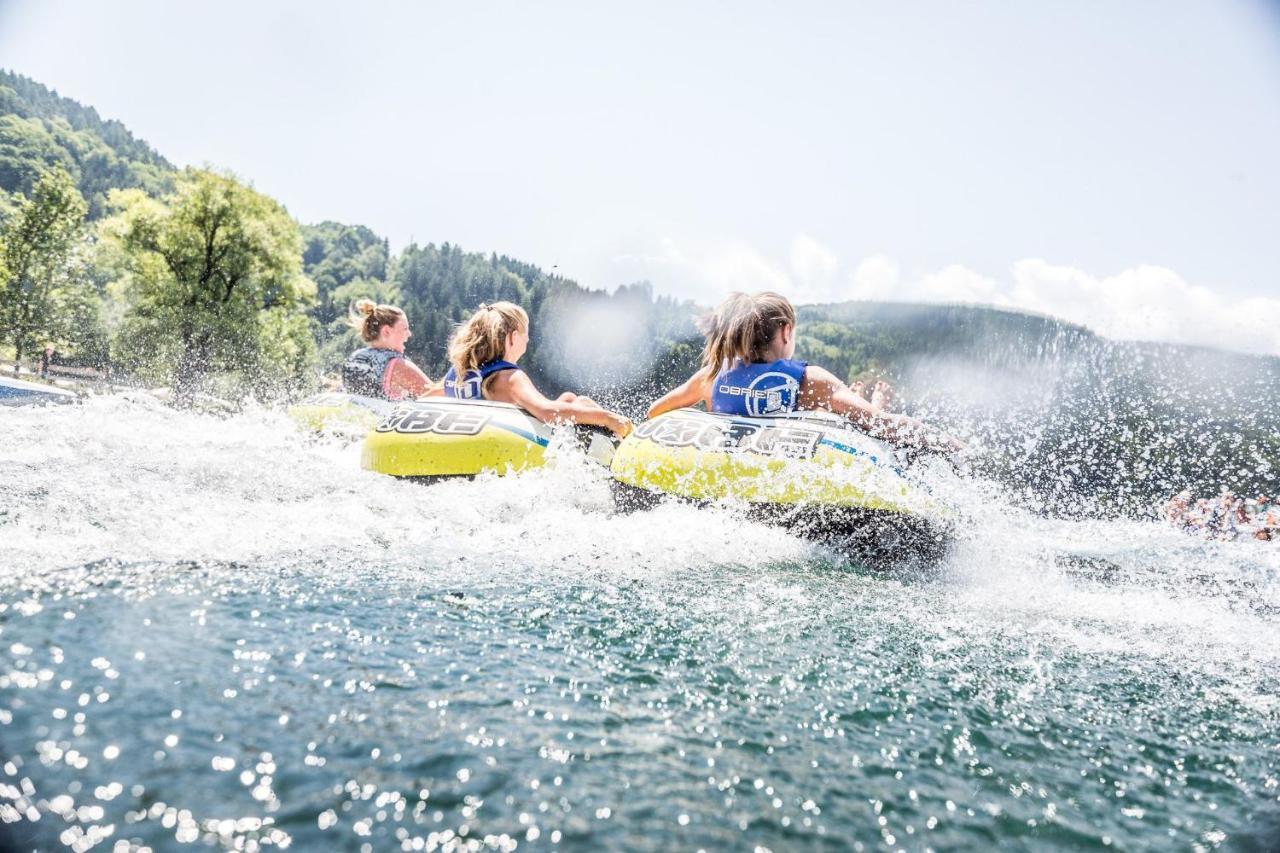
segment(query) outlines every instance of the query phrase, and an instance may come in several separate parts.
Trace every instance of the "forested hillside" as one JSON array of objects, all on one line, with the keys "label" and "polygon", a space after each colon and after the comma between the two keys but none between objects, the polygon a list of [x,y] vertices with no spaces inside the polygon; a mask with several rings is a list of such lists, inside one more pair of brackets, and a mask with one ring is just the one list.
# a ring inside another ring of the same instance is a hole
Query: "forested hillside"
[{"label": "forested hillside", "polygon": [[72,177],[78,190],[88,204],[88,218],[93,221],[105,215],[108,190],[114,188],[141,188],[154,195],[171,190],[173,167],[146,143],[134,137],[120,121],[102,119],[93,107],[85,107],[21,75],[0,68],[0,191],[29,195],[43,171],[60,164]]}]

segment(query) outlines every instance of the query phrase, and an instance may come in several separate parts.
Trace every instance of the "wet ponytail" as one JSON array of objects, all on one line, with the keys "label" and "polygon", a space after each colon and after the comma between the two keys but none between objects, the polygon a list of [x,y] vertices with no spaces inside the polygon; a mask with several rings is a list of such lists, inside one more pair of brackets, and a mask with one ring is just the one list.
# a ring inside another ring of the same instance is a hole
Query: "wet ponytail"
[{"label": "wet ponytail", "polygon": [[393,326],[405,316],[404,312],[395,306],[375,303],[371,299],[361,298],[348,311],[348,322],[360,335],[365,342],[371,343],[376,341],[382,328]]},{"label": "wet ponytail", "polygon": [[513,332],[528,329],[529,323],[527,314],[521,307],[509,302],[497,302],[490,304],[482,304],[471,317],[457,328],[448,348],[448,356],[458,382],[462,382],[468,372],[488,362],[500,359],[504,356],[507,336]]},{"label": "wet ponytail", "polygon": [[712,312],[696,321],[698,328],[706,338],[702,360],[703,366],[718,371],[732,365],[736,359],[749,364],[764,360],[766,352],[778,329],[786,325],[795,326],[796,319],[795,310],[786,298],[774,292],[762,292],[749,295],[741,292],[731,294]]}]

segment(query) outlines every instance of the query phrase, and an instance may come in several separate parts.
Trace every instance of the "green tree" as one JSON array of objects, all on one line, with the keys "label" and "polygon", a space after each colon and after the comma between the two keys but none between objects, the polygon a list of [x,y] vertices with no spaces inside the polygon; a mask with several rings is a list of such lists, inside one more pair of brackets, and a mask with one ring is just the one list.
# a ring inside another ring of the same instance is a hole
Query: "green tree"
[{"label": "green tree", "polygon": [[303,383],[312,372],[315,346],[306,312],[314,297],[314,284],[302,274],[302,241],[298,226],[278,203],[224,174],[188,169],[177,177],[173,194],[156,200],[139,190],[113,190],[109,202],[115,214],[101,228],[119,274],[111,289],[127,303],[114,351],[125,366],[147,377],[173,383],[177,403],[187,403],[212,372],[231,374],[261,393]]},{"label": "green tree", "polygon": [[64,341],[76,334],[76,320],[85,318],[95,297],[84,263],[84,223],[87,207],[66,170],[56,166],[43,174],[35,183],[29,198],[19,195],[15,211],[6,218],[0,230],[0,335],[5,335],[15,351],[15,363],[43,342],[52,339]]},{"label": "green tree", "polygon": [[75,170],[75,163],[69,152],[63,149],[55,138],[38,119],[26,119],[10,114],[0,115],[0,186],[10,191],[30,195],[43,174],[55,166],[61,166],[68,171]]},{"label": "green tree", "polygon": [[380,282],[386,279],[389,256],[389,247],[385,238],[379,237],[368,227],[327,221],[314,225],[302,225],[302,232],[305,243],[304,256],[304,271],[316,283],[317,299],[311,313],[322,327],[328,327],[334,320],[345,316],[349,307],[346,295],[339,295],[337,291],[355,280],[376,281]]},{"label": "green tree", "polygon": [[321,369],[327,373],[337,370],[352,350],[363,345],[346,320],[349,307],[357,298],[366,297],[380,303],[397,304],[400,298],[398,289],[386,280],[390,252],[388,242],[367,227],[327,221],[314,225],[301,226],[305,245],[303,257],[304,273],[316,284],[317,298],[309,312],[317,339]]}]

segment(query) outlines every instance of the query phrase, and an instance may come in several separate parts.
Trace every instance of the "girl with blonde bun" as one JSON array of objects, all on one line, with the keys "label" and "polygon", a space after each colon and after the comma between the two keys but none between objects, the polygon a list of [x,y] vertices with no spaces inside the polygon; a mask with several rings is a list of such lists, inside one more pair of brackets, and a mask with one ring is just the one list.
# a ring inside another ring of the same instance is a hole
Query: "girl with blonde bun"
[{"label": "girl with blonde bun", "polygon": [[342,368],[343,388],[349,393],[395,400],[427,394],[434,386],[430,379],[404,355],[405,344],[412,335],[404,311],[394,306],[377,304],[368,299],[359,299],[349,311],[348,321],[368,345],[352,353]]},{"label": "girl with blonde bun", "polygon": [[650,419],[671,410],[704,402],[708,411],[750,417],[778,415],[800,410],[819,410],[839,413],[875,436],[901,444],[953,451],[962,449],[962,444],[944,433],[932,431],[921,422],[902,415],[890,414],[858,395],[826,369],[794,360],[796,340],[796,314],[788,300],[777,293],[763,292],[753,294],[733,293],[698,324],[706,337],[701,368],[685,382],[652,404],[647,414]]},{"label": "girl with blonde bun", "polygon": [[458,327],[449,345],[448,354],[451,365],[438,392],[445,396],[462,399],[479,399],[509,403],[520,407],[543,422],[564,422],[607,427],[621,438],[631,431],[631,421],[623,415],[604,409],[589,398],[566,392],[553,400],[541,394],[526,374],[516,363],[527,349],[530,340],[528,315],[521,307],[509,302],[498,302],[490,304],[482,304],[472,317]]}]

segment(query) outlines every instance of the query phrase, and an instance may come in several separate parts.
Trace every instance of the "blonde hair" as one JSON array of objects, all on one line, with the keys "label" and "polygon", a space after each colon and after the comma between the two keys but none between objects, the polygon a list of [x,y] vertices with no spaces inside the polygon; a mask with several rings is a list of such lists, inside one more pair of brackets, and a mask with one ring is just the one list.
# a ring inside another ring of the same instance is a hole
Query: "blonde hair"
[{"label": "blonde hair", "polygon": [[393,326],[406,315],[401,309],[392,305],[378,304],[367,298],[361,298],[349,309],[348,322],[360,335],[365,342],[371,343],[377,340],[382,328]]},{"label": "blonde hair", "polygon": [[795,310],[786,298],[776,293],[767,291],[753,294],[733,293],[712,312],[699,319],[697,325],[706,338],[702,361],[703,366],[718,370],[730,365],[736,360],[748,363],[763,361],[767,350],[778,329],[786,325],[796,326]]},{"label": "blonde hair", "polygon": [[489,304],[484,302],[473,315],[456,329],[448,348],[448,356],[458,382],[462,382],[469,371],[489,362],[504,357],[507,336],[513,332],[528,329],[529,321],[527,313],[521,307],[509,302],[502,301]]}]

